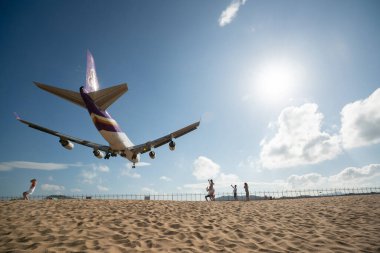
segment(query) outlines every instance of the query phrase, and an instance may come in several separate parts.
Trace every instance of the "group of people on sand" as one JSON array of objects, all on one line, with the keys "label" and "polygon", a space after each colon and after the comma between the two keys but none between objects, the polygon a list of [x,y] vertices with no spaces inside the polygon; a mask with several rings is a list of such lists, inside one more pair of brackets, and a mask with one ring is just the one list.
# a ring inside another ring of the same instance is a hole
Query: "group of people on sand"
[{"label": "group of people on sand", "polygon": [[[246,201],[249,201],[249,190],[248,185],[245,181],[243,188],[244,186],[244,188],[246,195]],[[234,200],[238,200],[237,191],[237,185],[231,185],[232,189],[233,187]]]},{"label": "group of people on sand", "polygon": [[[212,179],[207,180],[209,184],[206,188],[207,193],[208,193],[205,197],[205,198],[207,202],[209,197],[210,201],[215,201],[215,194],[214,183]],[[31,184],[28,190],[24,192],[23,193],[23,199],[25,200],[29,200],[29,195],[33,193],[35,189],[37,184],[37,180],[35,179],[30,180]],[[249,192],[248,185],[245,181],[244,186],[244,187],[246,195],[246,201],[250,200],[249,199]],[[238,200],[237,193],[237,185],[231,185],[232,189],[233,187],[234,200]]]},{"label": "group of people on sand", "polygon": [[[210,179],[208,180],[209,184],[206,188],[208,195],[205,196],[206,201],[208,201],[208,197],[211,201],[215,201],[215,194],[214,183],[212,179]],[[247,183],[245,181],[244,186],[243,185],[246,195],[246,201],[249,201],[249,188]],[[237,185],[231,185],[232,189],[233,187],[234,200],[238,200],[237,191]]]}]

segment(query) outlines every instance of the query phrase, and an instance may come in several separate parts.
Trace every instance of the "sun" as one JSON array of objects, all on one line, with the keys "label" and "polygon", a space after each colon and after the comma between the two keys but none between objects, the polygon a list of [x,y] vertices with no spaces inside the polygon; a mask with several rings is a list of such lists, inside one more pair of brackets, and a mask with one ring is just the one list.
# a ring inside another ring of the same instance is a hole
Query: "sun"
[{"label": "sun", "polygon": [[254,81],[255,93],[258,97],[266,102],[271,103],[283,102],[291,99],[300,83],[302,73],[298,65],[291,61],[282,59],[280,60],[271,60],[261,64],[259,66],[256,70],[254,76]]}]

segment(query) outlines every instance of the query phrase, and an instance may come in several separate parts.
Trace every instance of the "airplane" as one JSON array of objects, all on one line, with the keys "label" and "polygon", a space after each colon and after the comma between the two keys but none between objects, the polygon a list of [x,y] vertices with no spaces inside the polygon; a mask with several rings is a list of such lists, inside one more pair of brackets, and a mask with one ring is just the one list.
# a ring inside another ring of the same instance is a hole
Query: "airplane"
[{"label": "airplane", "polygon": [[86,85],[79,88],[79,93],[73,91],[55,87],[38,82],[33,82],[36,86],[44,90],[71,102],[88,110],[94,124],[104,139],[108,142],[109,146],[96,143],[67,135],[44,127],[22,119],[16,114],[16,119],[34,129],[59,137],[59,141],[62,146],[69,150],[73,150],[75,143],[92,148],[94,156],[100,159],[102,158],[107,159],[119,155],[129,160],[132,164],[132,168],[136,168],[136,163],[140,162],[140,155],[149,152],[150,158],[154,159],[156,155],[154,149],[168,143],[169,149],[173,151],[176,145],[173,140],[182,136],[198,128],[200,124],[200,121],[191,124],[178,130],[157,139],[138,145],[134,145],[125,133],[121,129],[118,124],[111,116],[106,109],[129,89],[126,83],[99,90],[99,84],[96,72],[94,59],[90,51],[87,51]]}]

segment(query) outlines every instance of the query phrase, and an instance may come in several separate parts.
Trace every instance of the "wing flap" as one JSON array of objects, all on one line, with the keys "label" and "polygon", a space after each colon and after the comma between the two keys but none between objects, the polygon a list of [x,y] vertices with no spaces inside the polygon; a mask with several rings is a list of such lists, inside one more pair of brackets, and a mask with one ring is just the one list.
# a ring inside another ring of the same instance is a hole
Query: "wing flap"
[{"label": "wing flap", "polygon": [[174,138],[178,138],[198,128],[200,123],[200,121],[199,121],[180,129],[165,136],[159,138],[155,140],[147,142],[144,144],[137,145],[130,148],[131,151],[136,154],[142,154],[149,151],[153,148],[157,148],[168,143]]},{"label": "wing flap", "polygon": [[43,132],[56,136],[64,140],[68,140],[81,145],[106,152],[110,152],[111,148],[107,146],[99,144],[85,140],[67,135],[38,125],[24,120],[18,117],[16,119],[30,127]]}]

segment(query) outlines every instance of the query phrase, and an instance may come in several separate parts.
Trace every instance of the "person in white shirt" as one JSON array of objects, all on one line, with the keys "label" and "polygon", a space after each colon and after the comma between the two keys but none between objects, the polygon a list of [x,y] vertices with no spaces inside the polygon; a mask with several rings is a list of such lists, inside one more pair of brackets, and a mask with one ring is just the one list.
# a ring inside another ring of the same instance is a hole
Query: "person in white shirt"
[{"label": "person in white shirt", "polygon": [[207,197],[208,198],[209,197],[211,201],[214,201],[215,199],[215,191],[213,186],[214,186],[213,180],[211,179],[209,180],[207,181],[209,181],[209,185],[206,189],[206,190],[208,193],[209,194],[205,196],[206,201],[208,201]]},{"label": "person in white shirt", "polygon": [[30,186],[29,190],[28,190],[24,192],[23,193],[23,199],[25,200],[29,200],[29,195],[33,193],[35,189],[37,184],[37,180],[35,179],[33,179],[29,182],[31,182],[31,186]]}]

